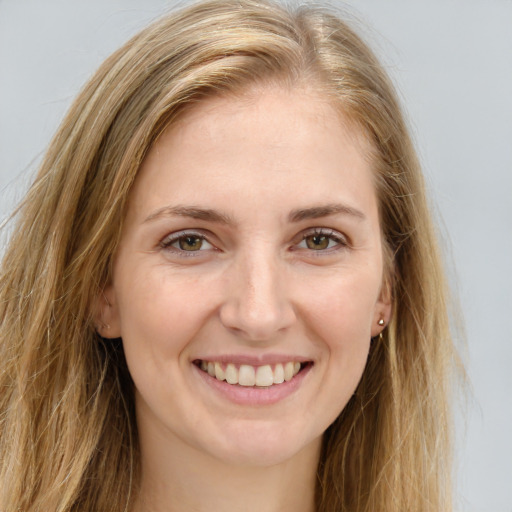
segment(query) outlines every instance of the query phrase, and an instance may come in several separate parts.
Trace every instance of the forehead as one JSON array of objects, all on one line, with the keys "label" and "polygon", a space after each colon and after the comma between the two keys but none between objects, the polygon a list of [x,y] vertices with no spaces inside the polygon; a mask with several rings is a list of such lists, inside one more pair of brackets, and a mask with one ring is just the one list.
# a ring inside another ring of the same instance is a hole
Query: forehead
[{"label": "forehead", "polygon": [[218,198],[229,201],[232,193],[254,196],[258,193],[277,198],[279,188],[295,195],[306,194],[359,194],[363,190],[368,191],[368,182],[372,180],[369,144],[361,131],[328,100],[313,91],[280,87],[247,89],[243,94],[216,96],[202,101],[187,109],[176,122],[167,127],[150,150],[139,172],[132,195],[143,201],[176,200],[176,194],[185,194],[187,201],[212,200],[214,192]]},{"label": "forehead", "polygon": [[[272,130],[278,126],[285,115],[290,126],[296,126],[306,120],[317,125],[336,124],[359,150],[364,154],[368,154],[372,148],[365,134],[358,124],[346,114],[343,104],[333,97],[313,87],[295,86],[288,84],[256,84],[242,89],[236,93],[218,93],[185,106],[170,126],[165,130],[163,135],[172,133],[176,135],[189,125],[194,124],[198,127],[202,124],[218,122],[223,125],[226,117],[242,119],[251,116],[250,120],[247,124],[247,130],[251,130],[251,122],[254,130],[258,130],[258,123],[266,126],[265,134],[273,135]],[[274,116],[278,108],[280,117]],[[208,136],[208,131],[203,133]]]}]

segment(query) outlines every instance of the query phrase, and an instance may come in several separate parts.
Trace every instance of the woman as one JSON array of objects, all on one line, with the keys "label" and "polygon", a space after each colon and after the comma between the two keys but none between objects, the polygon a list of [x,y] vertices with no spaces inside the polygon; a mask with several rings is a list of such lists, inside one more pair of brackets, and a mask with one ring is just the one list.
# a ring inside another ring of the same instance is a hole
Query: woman
[{"label": "woman", "polygon": [[419,167],[392,86],[370,50],[345,23],[326,10],[308,7],[292,11],[266,1],[205,1],[166,17],[140,33],[106,61],[75,102],[52,143],[35,182],[19,210],[18,226],[6,251],[1,274],[1,363],[0,507],[1,511],[224,510],[364,511],[450,510],[448,380],[454,355],[449,332],[443,276]]}]

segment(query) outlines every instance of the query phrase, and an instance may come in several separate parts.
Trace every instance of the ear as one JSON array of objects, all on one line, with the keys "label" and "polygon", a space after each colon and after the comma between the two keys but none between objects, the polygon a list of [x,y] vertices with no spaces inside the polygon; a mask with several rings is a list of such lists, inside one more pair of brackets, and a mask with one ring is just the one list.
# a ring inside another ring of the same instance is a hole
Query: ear
[{"label": "ear", "polygon": [[390,321],[392,313],[392,288],[391,279],[384,279],[381,289],[380,294],[375,306],[373,319],[371,329],[371,336],[372,338],[379,335],[386,327]]},{"label": "ear", "polygon": [[97,333],[103,338],[112,339],[121,337],[120,321],[118,308],[113,285],[109,285],[99,292],[94,305],[94,313],[93,315]]}]

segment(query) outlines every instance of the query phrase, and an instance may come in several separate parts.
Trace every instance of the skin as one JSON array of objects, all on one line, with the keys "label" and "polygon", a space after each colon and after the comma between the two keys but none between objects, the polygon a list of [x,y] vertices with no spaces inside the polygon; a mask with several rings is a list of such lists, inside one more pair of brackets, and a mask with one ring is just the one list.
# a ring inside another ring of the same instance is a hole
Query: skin
[{"label": "skin", "polygon": [[[122,337],[129,369],[136,387],[136,408],[142,459],[141,491],[135,510],[170,510],[313,511],[315,476],[322,435],[346,405],[362,376],[372,338],[382,330],[378,320],[390,318],[390,300],[382,291],[383,261],[378,209],[366,142],[329,103],[309,92],[267,86],[238,96],[211,98],[194,107],[179,122],[168,128],[147,155],[132,191],[111,282],[105,290],[99,307],[103,337]],[[295,390],[275,404],[237,404],[210,385],[195,363],[199,359],[214,361],[222,357],[309,361],[309,368]],[[199,218],[189,210],[176,213],[176,206],[203,210]],[[217,212],[218,218],[204,214],[205,210]]]}]

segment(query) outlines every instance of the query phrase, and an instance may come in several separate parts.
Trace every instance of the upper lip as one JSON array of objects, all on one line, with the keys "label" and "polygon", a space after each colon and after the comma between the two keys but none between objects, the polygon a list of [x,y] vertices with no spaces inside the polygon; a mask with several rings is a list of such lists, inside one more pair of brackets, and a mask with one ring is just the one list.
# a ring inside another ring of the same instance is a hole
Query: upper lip
[{"label": "upper lip", "polygon": [[222,354],[217,355],[206,355],[195,358],[194,361],[203,361],[212,362],[242,364],[254,366],[272,365],[275,364],[291,362],[299,362],[301,363],[312,362],[312,358],[297,355],[285,354],[263,354],[259,355],[235,354]]}]

